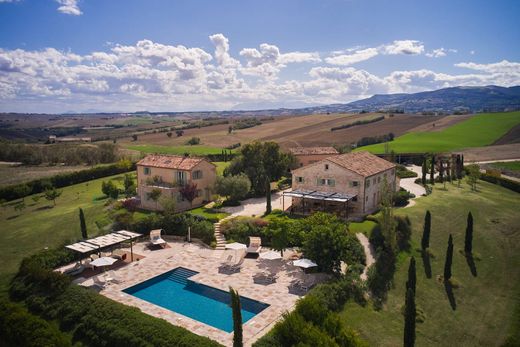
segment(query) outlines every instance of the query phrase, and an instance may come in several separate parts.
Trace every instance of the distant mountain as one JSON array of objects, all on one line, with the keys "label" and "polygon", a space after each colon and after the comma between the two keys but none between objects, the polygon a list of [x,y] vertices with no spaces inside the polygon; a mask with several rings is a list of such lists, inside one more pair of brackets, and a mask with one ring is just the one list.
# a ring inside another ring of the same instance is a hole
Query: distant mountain
[{"label": "distant mountain", "polygon": [[408,113],[435,112],[455,113],[460,112],[483,112],[517,110],[520,109],[520,86],[510,87],[487,86],[483,87],[455,87],[410,94],[398,94],[376,95],[366,99],[360,100],[343,105],[334,105],[324,106],[324,108],[331,108],[336,111],[340,110],[348,112],[361,111],[399,110]]}]

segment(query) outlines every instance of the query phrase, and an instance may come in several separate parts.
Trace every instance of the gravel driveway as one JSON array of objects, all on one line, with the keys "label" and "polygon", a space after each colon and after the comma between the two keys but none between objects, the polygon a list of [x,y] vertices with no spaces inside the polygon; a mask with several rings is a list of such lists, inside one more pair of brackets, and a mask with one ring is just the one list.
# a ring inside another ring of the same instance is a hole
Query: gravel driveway
[{"label": "gravel driveway", "polygon": [[[253,198],[242,201],[240,206],[225,207],[221,209],[226,212],[232,215],[229,217],[242,216],[261,216],[265,213],[266,209],[266,197],[261,197],[259,198]],[[282,209],[282,192],[277,192],[272,194],[271,199],[272,205],[272,209]],[[287,197],[285,200],[285,209],[291,205],[291,198]],[[286,190],[289,191],[290,189]]]}]

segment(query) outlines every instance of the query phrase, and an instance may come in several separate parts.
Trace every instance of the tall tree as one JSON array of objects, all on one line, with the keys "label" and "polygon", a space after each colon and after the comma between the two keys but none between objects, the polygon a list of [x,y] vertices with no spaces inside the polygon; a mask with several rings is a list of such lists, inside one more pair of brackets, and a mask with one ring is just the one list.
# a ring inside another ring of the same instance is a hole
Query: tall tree
[{"label": "tall tree", "polygon": [[425,215],[424,222],[423,233],[421,241],[421,246],[423,250],[425,250],[430,247],[429,246],[430,235],[431,227],[431,215],[429,210],[427,210]]},{"label": "tall tree", "polygon": [[411,289],[413,292],[415,296],[416,290],[416,262],[414,257],[412,256],[410,260],[410,262],[408,272],[408,281],[407,279],[406,286],[407,290]]},{"label": "tall tree", "polygon": [[439,160],[439,177],[442,184],[444,181],[444,161],[441,157]]},{"label": "tall tree", "polygon": [[233,322],[233,347],[243,347],[243,340],[242,319],[241,308],[240,297],[237,291],[230,287],[231,302]]},{"label": "tall tree", "polygon": [[421,181],[423,185],[426,185],[427,177],[427,170],[428,172],[427,166],[427,162],[426,157],[423,158],[422,167],[422,179]]},{"label": "tall tree", "polygon": [[453,241],[451,233],[449,236],[448,245],[446,253],[446,256],[444,270],[444,280],[447,281],[452,277],[452,271],[451,271],[453,255]]},{"label": "tall tree", "polygon": [[467,175],[466,179],[468,184],[470,185],[472,190],[475,191],[477,190],[477,184],[478,180],[480,177],[480,169],[479,165],[475,164],[471,164],[473,165],[469,165],[466,167]]},{"label": "tall tree", "polygon": [[416,313],[415,298],[414,293],[412,289],[408,288],[406,292],[405,309],[405,315],[404,336],[404,340],[403,347],[413,347],[415,344],[415,335],[416,317]]},{"label": "tall tree", "polygon": [[467,225],[465,235],[465,250],[466,254],[471,254],[472,252],[473,229],[473,219],[472,214],[473,213],[469,212],[467,218]]},{"label": "tall tree", "polygon": [[435,165],[435,155],[432,155],[431,160],[430,178],[431,184],[434,185],[435,183],[434,179]]},{"label": "tall tree", "polygon": [[82,237],[84,239],[88,239],[87,229],[85,219],[84,213],[82,209],[83,208],[79,208],[79,212],[80,226]]},{"label": "tall tree", "polygon": [[265,214],[267,215],[271,213],[272,211],[271,191],[271,188],[269,179],[266,179],[266,210]]},{"label": "tall tree", "polygon": [[456,160],[456,175],[458,180],[460,180],[462,177],[461,158],[462,157],[458,154],[457,153]]},{"label": "tall tree", "polygon": [[395,252],[397,244],[396,229],[397,223],[394,217],[393,210],[393,199],[394,193],[392,187],[388,183],[385,177],[383,184],[381,194],[381,209],[380,224],[381,232],[385,240],[386,246]]}]

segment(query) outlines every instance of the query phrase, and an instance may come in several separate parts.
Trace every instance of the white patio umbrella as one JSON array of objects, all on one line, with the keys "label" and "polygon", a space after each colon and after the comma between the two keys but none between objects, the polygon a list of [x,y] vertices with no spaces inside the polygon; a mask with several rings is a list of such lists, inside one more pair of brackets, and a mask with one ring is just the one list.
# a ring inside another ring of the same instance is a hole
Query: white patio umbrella
[{"label": "white patio umbrella", "polygon": [[248,247],[244,244],[235,242],[233,243],[226,244],[225,248],[227,249],[236,250],[245,249]]},{"label": "white patio umbrella", "polygon": [[116,262],[117,260],[117,259],[110,257],[100,257],[91,262],[90,265],[97,267],[104,266],[109,266]]},{"label": "white patio umbrella", "polygon": [[304,259],[301,259],[293,261],[293,265],[301,268],[305,269],[318,266],[317,265],[315,262],[311,261],[313,260],[302,258]]},{"label": "white patio umbrella", "polygon": [[282,257],[280,253],[281,252],[271,251],[267,251],[269,252],[260,253],[259,257],[263,259],[270,260],[274,260],[281,259]]}]

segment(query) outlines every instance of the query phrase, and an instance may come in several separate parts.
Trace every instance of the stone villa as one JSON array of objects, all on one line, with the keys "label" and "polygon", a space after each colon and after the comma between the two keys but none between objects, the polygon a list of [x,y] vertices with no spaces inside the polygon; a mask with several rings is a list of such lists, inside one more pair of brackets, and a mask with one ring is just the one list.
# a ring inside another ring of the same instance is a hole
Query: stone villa
[{"label": "stone villa", "polygon": [[[159,202],[155,201],[149,196],[153,189],[161,189],[161,197],[170,197],[174,199],[176,204],[176,209],[180,211],[199,206],[211,200],[211,195],[216,179],[216,166],[204,158],[189,157],[169,155],[148,155],[137,163],[137,192],[140,199],[141,207],[150,210],[158,210],[162,209]],[[196,185],[196,196],[191,205],[180,193],[180,188],[188,184],[192,184]]]},{"label": "stone villa", "polygon": [[396,165],[366,151],[362,151],[328,157],[318,162],[296,169],[292,171],[292,191],[284,193],[284,197],[292,197],[292,206],[290,210],[293,213],[306,215],[318,211],[324,211],[334,213],[343,218],[356,217],[372,213],[378,210],[381,199],[381,193],[385,180],[393,191],[398,185],[396,178]]},{"label": "stone villa", "polygon": [[308,165],[317,162],[333,155],[338,155],[339,153],[335,148],[331,147],[295,147],[289,149],[289,152],[293,154],[297,159],[300,167]]}]

